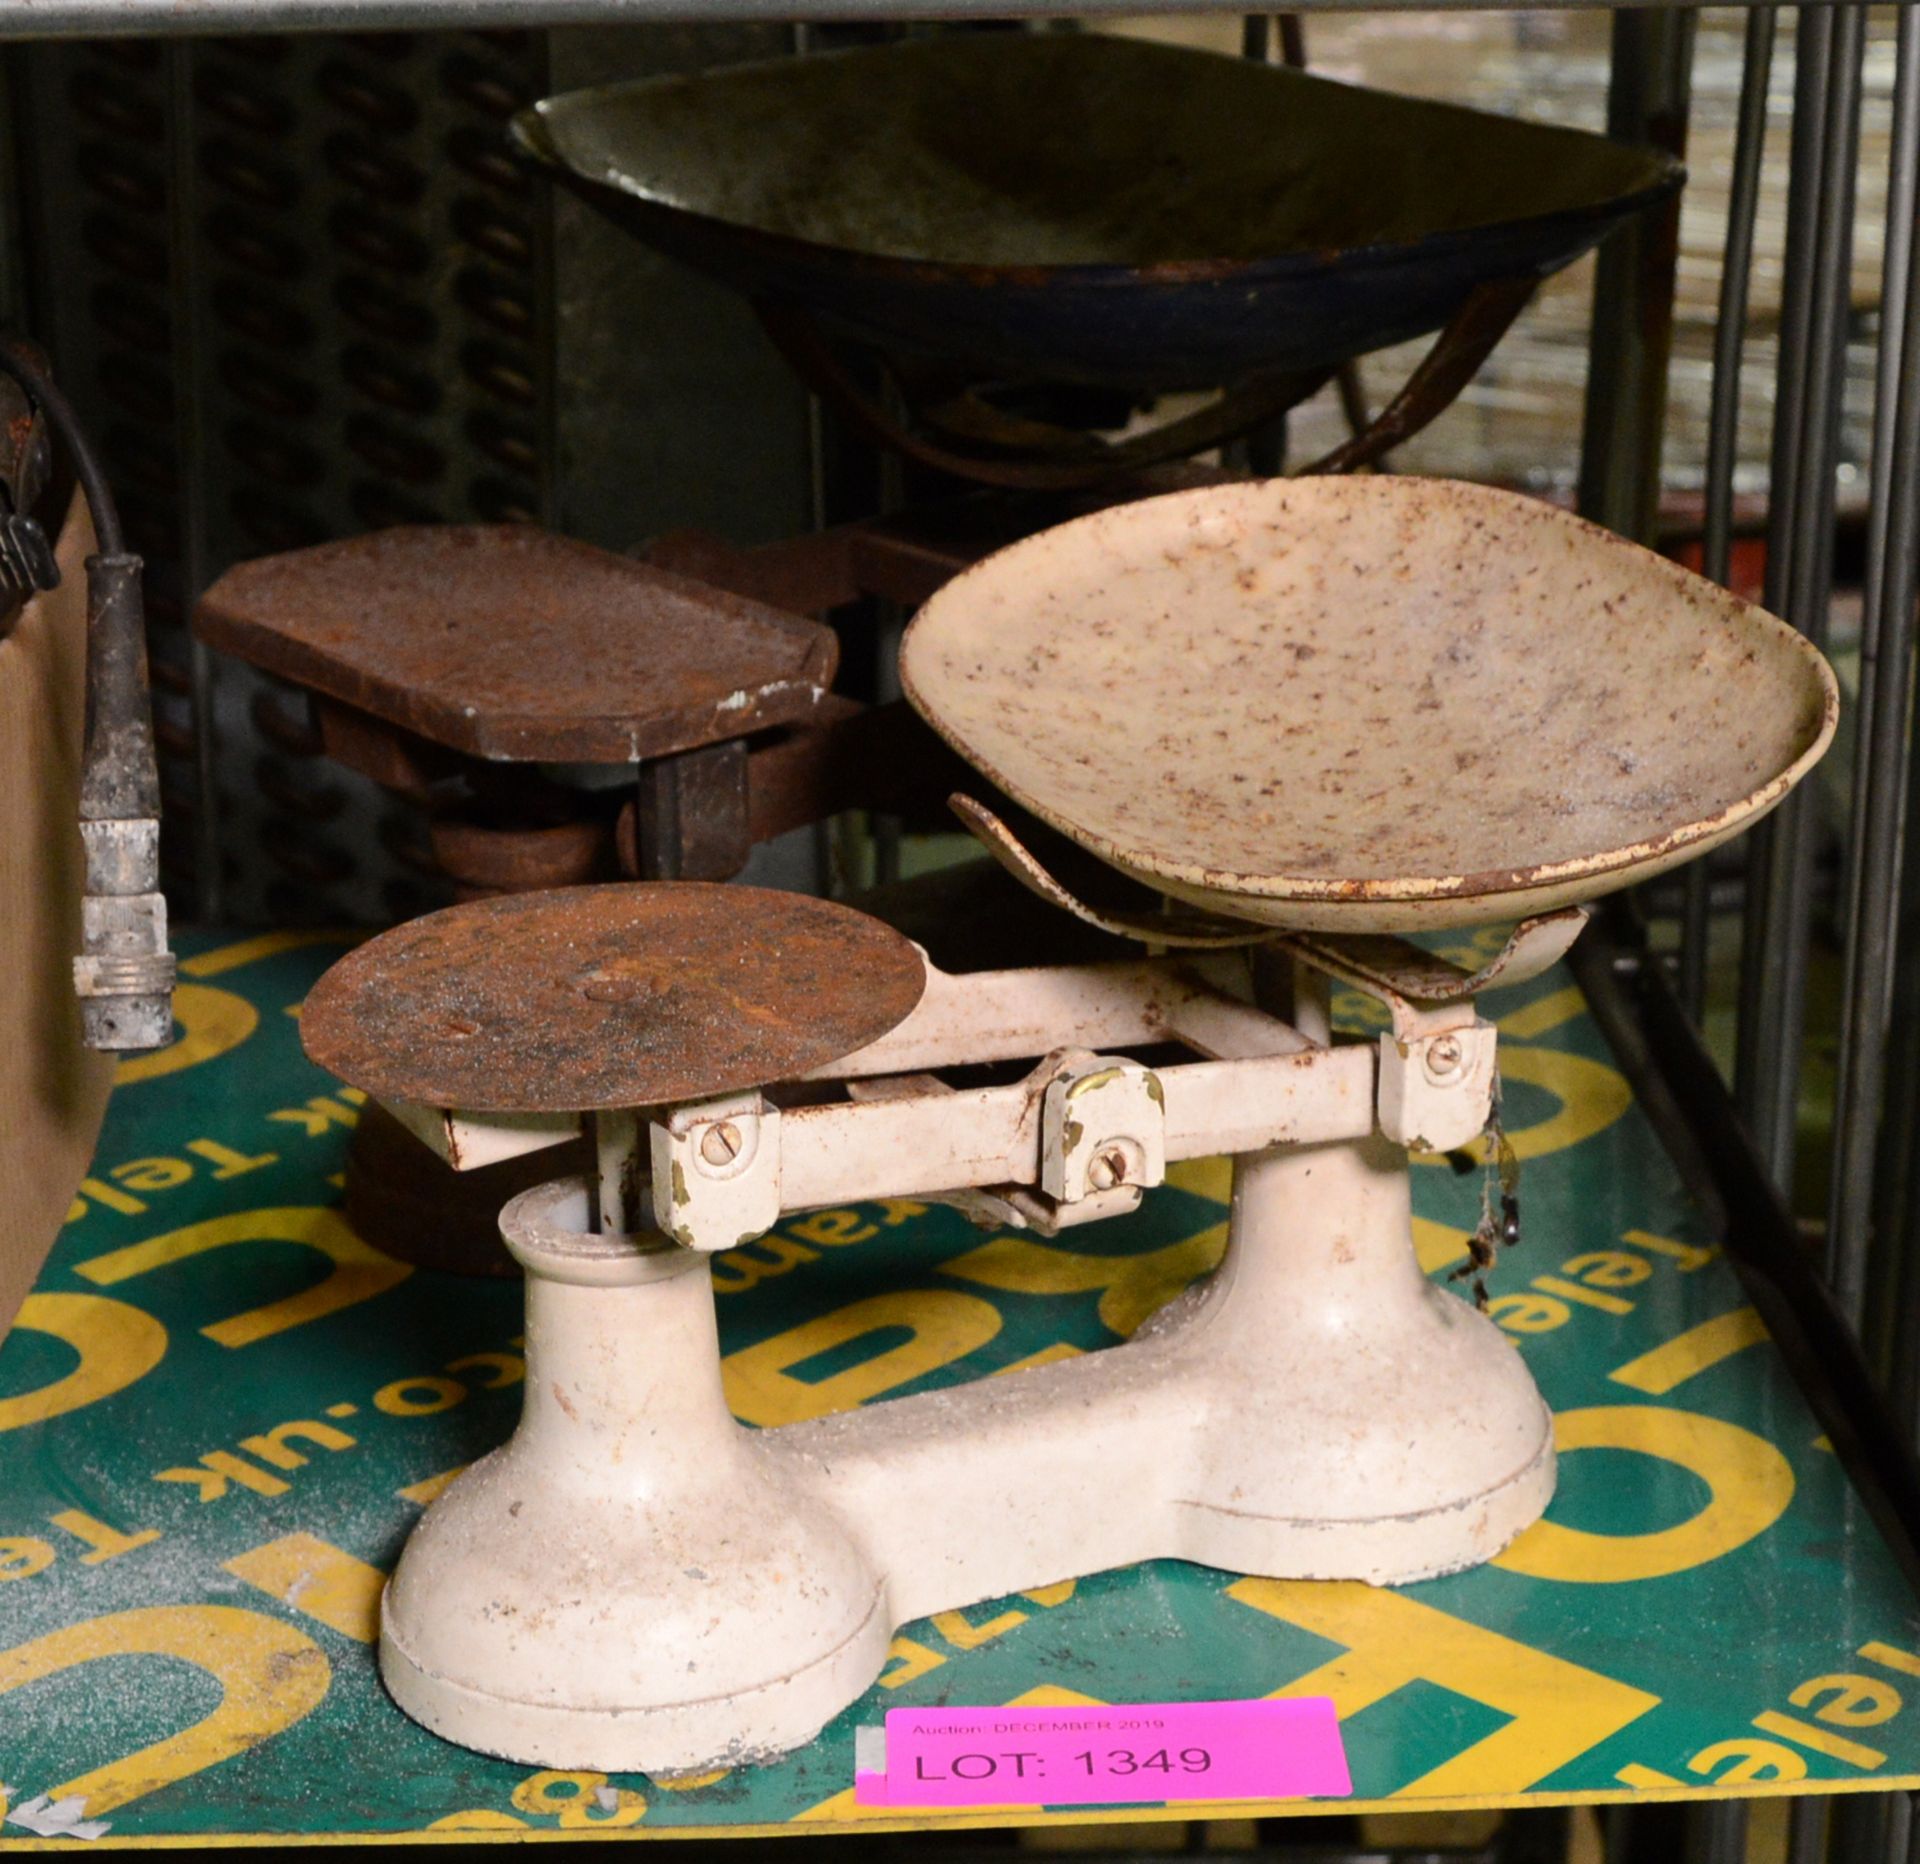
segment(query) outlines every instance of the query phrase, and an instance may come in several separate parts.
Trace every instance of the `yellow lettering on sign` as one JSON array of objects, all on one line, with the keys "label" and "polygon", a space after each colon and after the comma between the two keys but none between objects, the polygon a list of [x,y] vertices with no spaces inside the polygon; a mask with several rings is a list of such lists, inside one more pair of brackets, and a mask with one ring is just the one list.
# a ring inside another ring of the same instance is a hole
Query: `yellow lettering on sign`
[{"label": "yellow lettering on sign", "polygon": [[102,1296],[66,1293],[29,1293],[15,1318],[14,1327],[45,1333],[63,1341],[80,1355],[80,1364],[62,1377],[31,1391],[0,1398],[0,1433],[45,1421],[115,1394],[136,1382],[161,1361],[167,1349],[167,1331],[157,1319],[128,1304]]},{"label": "yellow lettering on sign", "polygon": [[1009,1699],[1004,1706],[1011,1708],[1032,1706],[1053,1707],[1108,1706],[1107,1699],[1095,1697],[1061,1685],[1038,1685]]},{"label": "yellow lettering on sign", "polygon": [[278,1162],[278,1153],[247,1155],[209,1138],[188,1141],[186,1149],[214,1165],[213,1178],[223,1181]]},{"label": "yellow lettering on sign", "polygon": [[1521,1534],[1493,1563],[1504,1569],[1537,1578],[1577,1583],[1617,1583],[1661,1577],[1704,1565],[1753,1539],[1780,1518],[1792,1499],[1795,1484],[1791,1466],[1772,1444],[1740,1427],[1715,1418],[1664,1407],[1635,1405],[1581,1409],[1555,1415],[1556,1447],[1561,1456],[1596,1447],[1633,1451],[1673,1462],[1699,1476],[1712,1490],[1708,1504],[1689,1520],[1671,1528],[1638,1535],[1603,1535],[1542,1520]]},{"label": "yellow lettering on sign", "polygon": [[804,1263],[819,1260],[819,1252],[775,1231],[717,1256],[711,1266],[712,1285],[718,1293],[740,1292],[764,1280],[788,1272]]},{"label": "yellow lettering on sign", "polygon": [[386,1575],[333,1544],[302,1532],[271,1541],[224,1562],[224,1569],[269,1595],[359,1642],[372,1643],[378,1635],[380,1597]]},{"label": "yellow lettering on sign", "polygon": [[29,1578],[51,1565],[57,1556],[54,1548],[44,1540],[28,1537],[0,1537],[0,1583]]},{"label": "yellow lettering on sign", "polygon": [[390,1415],[409,1416],[431,1415],[449,1409],[463,1401],[468,1394],[466,1386],[457,1381],[436,1376],[416,1376],[393,1381],[374,1394],[373,1401],[377,1409]]},{"label": "yellow lettering on sign", "polygon": [[[1501,1050],[1499,1065],[1503,1082],[1525,1081],[1552,1094],[1561,1103],[1556,1113],[1527,1127],[1506,1126],[1507,1137],[1522,1160],[1562,1151],[1610,1127],[1632,1104],[1631,1091],[1623,1076],[1610,1066],[1559,1050],[1517,1045]],[[1459,1150],[1479,1163],[1485,1160],[1485,1139],[1478,1138]],[[1447,1163],[1441,1154],[1416,1155],[1416,1162],[1434,1166]]]},{"label": "yellow lettering on sign", "polygon": [[525,1376],[525,1361],[520,1355],[502,1352],[478,1352],[455,1358],[447,1363],[447,1371],[457,1372],[475,1368],[492,1371],[496,1376],[475,1381],[484,1390],[502,1389],[523,1381]]},{"label": "yellow lettering on sign", "polygon": [[1563,1272],[1593,1288],[1618,1288],[1634,1286],[1649,1279],[1653,1272],[1652,1265],[1642,1256],[1623,1249],[1588,1252],[1567,1260],[1560,1265]]},{"label": "yellow lettering on sign", "polygon": [[1544,1294],[1525,1292],[1499,1295],[1490,1298],[1486,1312],[1505,1330],[1512,1333],[1530,1334],[1547,1332],[1566,1324],[1572,1312],[1566,1303]]},{"label": "yellow lettering on sign", "polygon": [[1412,1221],[1413,1239],[1416,1258],[1422,1273],[1430,1275],[1466,1260],[1469,1254],[1470,1231],[1415,1216]]},{"label": "yellow lettering on sign", "polygon": [[878,1234],[878,1226],[864,1219],[856,1209],[831,1209],[813,1213],[788,1224],[793,1233],[809,1242],[829,1246],[839,1246],[867,1240]]},{"label": "yellow lettering on sign", "polygon": [[425,1506],[437,1499],[468,1466],[463,1464],[397,1490],[396,1494],[401,1498]]},{"label": "yellow lettering on sign", "polygon": [[1480,1702],[1510,1718],[1506,1724],[1396,1791],[1395,1797],[1494,1796],[1524,1791],[1658,1706],[1658,1697],[1395,1593],[1358,1583],[1243,1579],[1228,1587],[1228,1597],[1346,1648],[1343,1653],[1273,1694],[1279,1697],[1328,1695],[1343,1720],[1419,1681]]},{"label": "yellow lettering on sign", "polygon": [[1534,1278],[1532,1286],[1581,1305],[1617,1315],[1625,1315],[1633,1312],[1633,1303],[1557,1276],[1541,1275]]},{"label": "yellow lettering on sign", "polygon": [[83,1196],[77,1197],[69,1212],[68,1221],[74,1221],[86,1214],[86,1199],[91,1199],[105,1207],[126,1215],[143,1214],[149,1207],[145,1202],[119,1190],[95,1177],[82,1178],[79,1189]]},{"label": "yellow lettering on sign", "polygon": [[1028,1614],[1018,1610],[1009,1610],[976,1626],[959,1609],[934,1613],[930,1621],[948,1642],[961,1649],[976,1649],[1001,1636],[1027,1621]]},{"label": "yellow lettering on sign", "polygon": [[1780,1736],[1810,1750],[1822,1753],[1865,1771],[1876,1769],[1885,1763],[1887,1756],[1880,1751],[1852,1741],[1809,1723],[1769,1710],[1753,1718],[1753,1725],[1764,1732]]},{"label": "yellow lettering on sign", "polygon": [[194,978],[219,975],[285,951],[322,943],[354,944],[364,935],[338,931],[299,931],[289,930],[260,934],[180,960],[179,971]]},{"label": "yellow lettering on sign", "polygon": [[225,989],[177,981],[173,993],[173,1014],[182,1032],[169,1046],[118,1064],[114,1084],[122,1087],[182,1070],[227,1053],[249,1037],[258,1025],[258,1013],[248,999]]},{"label": "yellow lettering on sign", "polygon": [[365,1096],[350,1088],[342,1088],[336,1096],[313,1096],[301,1107],[276,1110],[265,1115],[271,1121],[300,1126],[304,1136],[311,1138],[327,1138],[336,1124],[345,1129],[356,1127],[359,1118],[358,1104]]},{"label": "yellow lettering on sign", "polygon": [[251,1749],[302,1720],[325,1696],[332,1673],[324,1651],[300,1630],[280,1619],[233,1607],[200,1604],[140,1608],[83,1621],[0,1653],[0,1695],[93,1662],[163,1655],[191,1663],[213,1677],[223,1690],[220,1704],[199,1722],[125,1757],[47,1790],[53,1800],[80,1796],[88,1816],[97,1816]]},{"label": "yellow lettering on sign", "polygon": [[998,1377],[1082,1356],[1082,1349],[1066,1342],[1056,1342],[1007,1364],[988,1376]]},{"label": "yellow lettering on sign", "polygon": [[[971,1353],[999,1333],[1002,1321],[995,1306],[977,1297],[946,1291],[901,1291],[868,1298],[816,1318],[727,1356],[722,1364],[726,1396],[735,1416],[757,1425],[775,1425],[849,1409]],[[894,1329],[905,1329],[911,1337],[816,1383],[793,1377],[789,1368],[861,1338]]]},{"label": "yellow lettering on sign", "polygon": [[1862,1645],[1857,1652],[1859,1656],[1906,1675],[1920,1676],[1920,1656],[1875,1640]]},{"label": "yellow lettering on sign", "polygon": [[896,1636],[890,1643],[886,1661],[894,1667],[884,1669],[875,1680],[878,1687],[896,1688],[921,1676],[947,1661],[943,1655],[912,1639]]},{"label": "yellow lettering on sign", "polygon": [[1501,1036],[1510,1042],[1530,1041],[1581,1016],[1585,1011],[1584,999],[1577,987],[1569,986],[1535,1000],[1497,1019]]},{"label": "yellow lettering on sign", "polygon": [[202,1328],[202,1335],[232,1349],[246,1346],[369,1299],[399,1284],[412,1274],[412,1267],[380,1254],[361,1241],[337,1211],[322,1207],[296,1206],[245,1211],[214,1218],[100,1255],[77,1265],[80,1274],[99,1285],[112,1285],[215,1249],[261,1242],[295,1243],[312,1249],[332,1263],[330,1273],[318,1283],[292,1296]]},{"label": "yellow lettering on sign", "polygon": [[[1712,1778],[1715,1784],[1739,1784],[1772,1780],[1792,1781],[1806,1777],[1807,1761],[1798,1751],[1775,1742],[1744,1737],[1718,1742],[1694,1755],[1686,1764],[1691,1772]],[[1723,1760],[1731,1763],[1716,1775],[1714,1770]]]},{"label": "yellow lettering on sign", "polygon": [[1680,1273],[1693,1273],[1714,1259],[1717,1249],[1681,1243],[1640,1230],[1629,1230],[1624,1233],[1623,1240],[1641,1249],[1663,1255],[1675,1261]]},{"label": "yellow lettering on sign", "polygon": [[235,1454],[223,1450],[204,1453],[195,1465],[172,1467],[155,1473],[152,1480],[195,1486],[199,1503],[206,1504],[224,1498],[232,1483],[264,1495],[273,1496],[288,1493],[289,1485]]},{"label": "yellow lettering on sign", "polygon": [[1651,1396],[1663,1396],[1691,1378],[1736,1353],[1769,1337],[1757,1310],[1745,1306],[1695,1326],[1611,1372],[1610,1380]]},{"label": "yellow lettering on sign", "polygon": [[109,1176],[135,1191],[152,1192],[173,1188],[193,1177],[193,1167],[186,1161],[172,1156],[153,1156],[133,1160],[111,1168]]},{"label": "yellow lettering on sign", "polygon": [[1676,1788],[1685,1784],[1677,1778],[1638,1763],[1629,1763],[1616,1770],[1614,1777],[1624,1785],[1643,1791],[1661,1788]]},{"label": "yellow lettering on sign", "polygon": [[1072,1597],[1077,1587],[1077,1579],[1066,1580],[1026,1590],[1020,1595],[1045,1608],[1056,1607]]},{"label": "yellow lettering on sign", "polygon": [[1055,1295],[1102,1291],[1097,1311],[1103,1324],[1120,1337],[1130,1337],[1139,1325],[1197,1278],[1216,1267],[1226,1247],[1226,1224],[1216,1224],[1187,1239],[1135,1255],[1111,1255],[1066,1250],[1011,1236],[1002,1237],[942,1265],[942,1272],[1008,1292]]},{"label": "yellow lettering on sign", "polygon": [[529,1777],[514,1789],[510,1802],[521,1811],[556,1816],[562,1829],[615,1828],[636,1825],[645,1814],[647,1802],[641,1794],[627,1789],[610,1787],[606,1774],[547,1770]]},{"label": "yellow lettering on sign", "polygon": [[80,1556],[81,1564],[97,1565],[119,1557],[162,1538],[159,1530],[151,1529],[129,1534],[121,1531],[81,1510],[69,1509],[50,1515],[50,1522],[86,1545],[90,1550]]},{"label": "yellow lettering on sign", "polygon": [[1871,1726],[1891,1719],[1902,1707],[1902,1695],[1889,1684],[1853,1673],[1823,1675],[1802,1683],[1790,1693],[1788,1700],[1796,1708],[1810,1709],[1819,1721],[1844,1726]]},{"label": "yellow lettering on sign", "polygon": [[1206,1158],[1169,1162],[1166,1168],[1166,1183],[1182,1191],[1225,1205],[1230,1201],[1234,1163],[1230,1157],[1215,1156]]},{"label": "yellow lettering on sign", "polygon": [[240,1439],[238,1447],[261,1462],[280,1469],[300,1469],[310,1460],[305,1453],[289,1447],[295,1442],[304,1442],[335,1452],[353,1447],[357,1439],[331,1426],[309,1418],[283,1423],[268,1432]]}]

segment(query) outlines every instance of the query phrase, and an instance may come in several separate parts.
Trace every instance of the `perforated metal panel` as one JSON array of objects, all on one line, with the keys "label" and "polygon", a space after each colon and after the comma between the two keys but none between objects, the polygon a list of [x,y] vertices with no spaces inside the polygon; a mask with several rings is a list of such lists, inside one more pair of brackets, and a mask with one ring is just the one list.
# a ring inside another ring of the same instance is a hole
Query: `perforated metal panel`
[{"label": "perforated metal panel", "polygon": [[[503,119],[543,87],[544,34],[403,34],[37,47],[14,52],[14,98],[23,111],[32,321],[104,445],[135,546],[147,557],[156,701],[166,791],[168,884],[188,900],[201,885],[191,663],[184,607],[193,589],[237,559],[402,521],[534,518],[540,509],[543,338],[536,193],[503,148]],[[383,918],[419,910],[437,897],[414,812],[320,757],[304,701],[229,661],[211,669],[223,908],[244,919]]]}]

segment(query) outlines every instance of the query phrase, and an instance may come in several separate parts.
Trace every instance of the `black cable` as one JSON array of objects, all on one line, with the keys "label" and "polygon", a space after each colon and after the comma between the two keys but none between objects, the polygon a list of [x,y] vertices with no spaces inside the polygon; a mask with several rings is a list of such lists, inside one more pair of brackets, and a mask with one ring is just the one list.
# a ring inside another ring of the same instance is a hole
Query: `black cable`
[{"label": "black cable", "polygon": [[115,501],[97,459],[65,395],[40,368],[23,354],[17,341],[0,339],[0,370],[11,376],[43,411],[69,453],[92,518],[99,555],[116,556],[124,554],[124,541]]}]

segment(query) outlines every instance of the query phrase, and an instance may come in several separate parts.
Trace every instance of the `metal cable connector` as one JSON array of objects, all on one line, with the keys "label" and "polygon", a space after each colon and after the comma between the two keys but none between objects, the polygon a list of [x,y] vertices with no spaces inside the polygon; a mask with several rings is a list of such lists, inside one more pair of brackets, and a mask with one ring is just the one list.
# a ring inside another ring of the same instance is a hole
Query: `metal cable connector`
[{"label": "metal cable connector", "polygon": [[82,904],[82,953],[73,960],[74,986],[80,1001],[84,1041],[89,1048],[106,1052],[140,1051],[164,1046],[172,1037],[171,997],[176,963],[168,947],[165,897],[157,890],[159,824],[150,818],[83,820],[80,830],[86,854],[86,889]]},{"label": "metal cable connector", "polygon": [[79,800],[80,832],[86,853],[81,952],[72,966],[86,1046],[97,1051],[124,1052],[159,1048],[172,1040],[171,996],[176,964],[167,947],[167,914],[159,886],[159,784],[150,711],[140,558],[126,551],[110,489],[67,401],[36,361],[17,344],[0,341],[0,370],[16,380],[66,446],[91,515],[99,552],[87,560],[87,721]]},{"label": "metal cable connector", "polygon": [[103,553],[87,560],[89,627],[89,727],[80,796],[80,831],[86,855],[81,954],[73,962],[86,1046],[99,1051],[122,1052],[160,1048],[172,1039],[171,993],[175,966],[167,947],[167,914],[159,883],[158,785],[148,704],[139,557]]}]

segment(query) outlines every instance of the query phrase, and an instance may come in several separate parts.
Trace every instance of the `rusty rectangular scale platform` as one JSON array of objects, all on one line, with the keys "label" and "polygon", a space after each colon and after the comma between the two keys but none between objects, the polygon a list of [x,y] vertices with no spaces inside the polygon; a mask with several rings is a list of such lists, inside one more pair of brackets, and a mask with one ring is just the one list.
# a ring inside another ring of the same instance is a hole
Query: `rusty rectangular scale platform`
[{"label": "rusty rectangular scale platform", "polygon": [[195,632],[210,645],[445,748],[487,760],[618,764],[658,757],[810,719],[833,679],[839,649],[829,628],[668,571],[526,525],[403,527],[262,559],[230,569],[200,598]]}]

